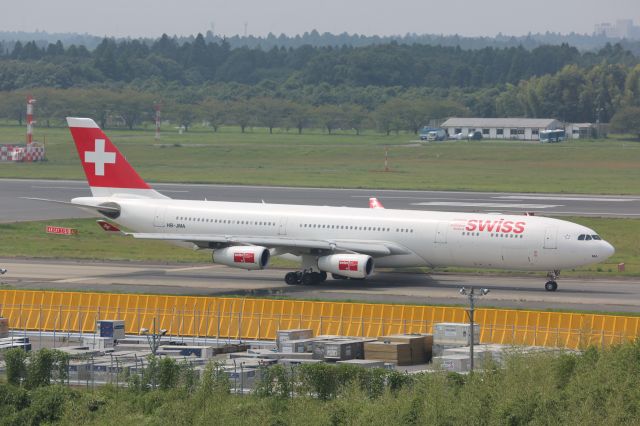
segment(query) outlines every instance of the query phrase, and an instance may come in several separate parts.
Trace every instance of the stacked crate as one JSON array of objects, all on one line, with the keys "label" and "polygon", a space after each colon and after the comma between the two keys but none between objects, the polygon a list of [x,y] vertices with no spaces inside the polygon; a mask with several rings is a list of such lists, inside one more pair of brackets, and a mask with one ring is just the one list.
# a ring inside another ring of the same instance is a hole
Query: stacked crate
[{"label": "stacked crate", "polygon": [[411,348],[409,343],[384,341],[365,342],[364,348],[366,360],[376,360],[393,363],[399,366],[411,365],[412,361],[411,352]]},{"label": "stacked crate", "polygon": [[310,339],[313,337],[313,331],[310,329],[290,329],[286,330],[277,330],[276,346],[279,351],[283,351],[282,347],[283,343],[291,341],[295,341],[299,340]]},{"label": "stacked crate", "polygon": [[[464,323],[438,323],[434,325],[433,344],[433,356],[442,356],[445,350],[453,348],[468,346],[471,342],[470,324]],[[473,331],[474,344],[479,344],[480,328],[478,324],[474,324],[474,333]]]},{"label": "stacked crate", "polygon": [[397,335],[380,336],[377,341],[390,342],[408,343],[410,347],[411,359],[411,365],[425,363],[430,361],[432,356],[433,335],[427,334],[395,334]]},{"label": "stacked crate", "polygon": [[0,317],[0,338],[3,338],[8,337],[9,333],[9,322],[8,318]]}]

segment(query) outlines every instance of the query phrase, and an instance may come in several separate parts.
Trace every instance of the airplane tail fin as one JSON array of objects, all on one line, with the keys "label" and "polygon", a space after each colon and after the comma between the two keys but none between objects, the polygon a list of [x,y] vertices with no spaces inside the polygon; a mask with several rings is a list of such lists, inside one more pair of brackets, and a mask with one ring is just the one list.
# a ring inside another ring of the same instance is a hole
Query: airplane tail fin
[{"label": "airplane tail fin", "polygon": [[109,196],[116,195],[130,197],[159,198],[168,198],[153,189],[141,178],[116,147],[92,119],[88,118],[78,118],[68,117],[67,121],[87,179],[93,196]]},{"label": "airplane tail fin", "polygon": [[384,209],[384,207],[380,201],[377,198],[373,197],[371,198],[369,198],[369,207],[373,209]]}]

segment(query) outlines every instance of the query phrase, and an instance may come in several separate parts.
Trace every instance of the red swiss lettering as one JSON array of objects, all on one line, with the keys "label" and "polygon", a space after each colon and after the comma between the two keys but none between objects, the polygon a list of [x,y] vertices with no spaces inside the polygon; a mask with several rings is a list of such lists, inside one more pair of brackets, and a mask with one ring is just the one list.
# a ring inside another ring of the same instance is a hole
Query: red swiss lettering
[{"label": "red swiss lettering", "polygon": [[497,220],[484,220],[472,219],[467,221],[464,231],[482,231],[502,233],[511,233],[520,234],[524,232],[526,224],[526,222],[515,222],[503,219]]},{"label": "red swiss lettering", "polygon": [[349,264],[349,270],[352,271],[357,271],[358,269],[358,261],[350,261]]}]

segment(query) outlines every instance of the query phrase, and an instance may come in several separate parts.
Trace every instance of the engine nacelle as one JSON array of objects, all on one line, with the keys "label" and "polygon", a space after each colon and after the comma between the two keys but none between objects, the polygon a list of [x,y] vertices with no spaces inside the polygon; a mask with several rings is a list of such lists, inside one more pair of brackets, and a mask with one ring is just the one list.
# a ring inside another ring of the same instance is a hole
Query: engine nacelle
[{"label": "engine nacelle", "polygon": [[374,262],[372,257],[367,255],[349,254],[334,254],[318,258],[318,266],[320,270],[342,276],[352,278],[364,278],[368,276],[373,272],[374,266]]},{"label": "engine nacelle", "polygon": [[267,248],[259,246],[233,246],[228,248],[218,249],[213,251],[213,262],[227,266],[249,270],[259,270],[263,269],[268,265],[270,258],[270,253]]}]

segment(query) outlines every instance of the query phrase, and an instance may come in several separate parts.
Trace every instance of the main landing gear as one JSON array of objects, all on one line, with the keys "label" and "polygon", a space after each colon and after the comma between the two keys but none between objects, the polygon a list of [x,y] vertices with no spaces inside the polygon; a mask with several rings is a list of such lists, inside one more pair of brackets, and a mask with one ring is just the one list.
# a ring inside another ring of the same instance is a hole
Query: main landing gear
[{"label": "main landing gear", "polygon": [[545,290],[548,291],[556,291],[558,287],[558,285],[556,281],[560,274],[560,270],[553,270],[555,271],[551,271],[547,274],[547,278],[550,280],[545,283]]},{"label": "main landing gear", "polygon": [[285,279],[286,284],[291,285],[314,285],[323,282],[327,279],[327,272],[314,272],[310,270],[300,271],[290,272],[285,275]]}]

